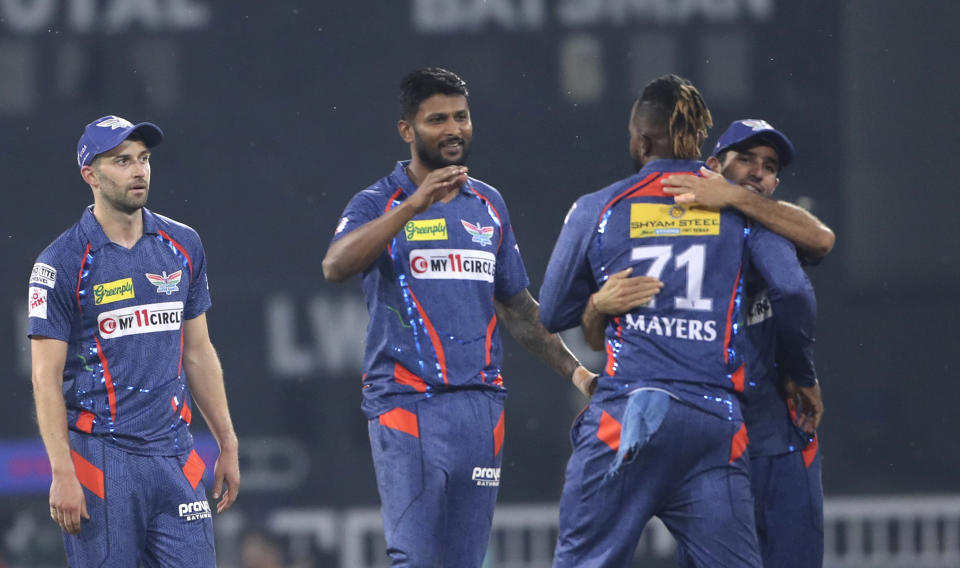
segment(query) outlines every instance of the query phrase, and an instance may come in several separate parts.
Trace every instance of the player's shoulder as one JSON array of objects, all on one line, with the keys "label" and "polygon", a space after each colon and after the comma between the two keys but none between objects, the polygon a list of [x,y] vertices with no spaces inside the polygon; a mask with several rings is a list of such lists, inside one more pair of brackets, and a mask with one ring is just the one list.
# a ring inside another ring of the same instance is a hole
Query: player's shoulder
[{"label": "player's shoulder", "polygon": [[35,262],[48,265],[65,267],[80,263],[88,241],[84,236],[79,221],[64,231],[41,251]]},{"label": "player's shoulder", "polygon": [[144,209],[144,216],[150,218],[146,221],[146,225],[155,224],[156,229],[165,233],[172,239],[186,245],[201,246],[201,240],[198,232],[191,226],[163,215]]},{"label": "player's shoulder", "polygon": [[173,219],[167,216],[145,209],[144,210],[145,214],[153,217],[159,228],[171,234],[184,234],[197,235],[198,233],[194,228],[187,224]]},{"label": "player's shoulder", "polygon": [[481,180],[470,177],[468,180],[468,188],[473,191],[492,202],[496,207],[506,207],[506,203],[501,193],[493,186]]}]

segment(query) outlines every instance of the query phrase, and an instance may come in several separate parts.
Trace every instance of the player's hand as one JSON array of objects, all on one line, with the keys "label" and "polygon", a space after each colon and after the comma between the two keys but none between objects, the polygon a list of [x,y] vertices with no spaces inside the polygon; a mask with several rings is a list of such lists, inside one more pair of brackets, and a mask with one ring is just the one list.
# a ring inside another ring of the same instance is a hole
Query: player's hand
[{"label": "player's hand", "polygon": [[712,209],[719,209],[725,207],[732,206],[738,194],[743,188],[729,182],[721,175],[705,167],[700,167],[701,177],[690,175],[673,175],[666,177],[662,180],[664,193],[675,195],[675,202],[681,204],[693,204]]},{"label": "player's hand", "polygon": [[614,316],[626,313],[637,307],[647,305],[663,287],[663,283],[656,278],[645,276],[630,277],[632,266],[610,276],[598,292],[594,293],[591,300],[595,309],[602,314]]},{"label": "player's hand", "polygon": [[432,204],[446,196],[451,191],[457,189],[467,181],[467,173],[468,169],[464,166],[449,166],[431,171],[426,175],[413,195],[407,200],[418,214],[429,208]]},{"label": "player's hand", "polygon": [[809,434],[814,434],[820,423],[824,412],[821,389],[819,383],[809,387],[799,386],[790,379],[782,383],[788,397],[792,401],[796,411],[795,422],[803,431]]},{"label": "player's hand", "polygon": [[63,530],[71,534],[78,534],[81,529],[81,519],[90,519],[86,506],[84,493],[74,471],[61,474],[54,474],[50,489],[49,501],[51,518],[61,526]]},{"label": "player's hand", "polygon": [[217,506],[217,514],[225,511],[236,501],[239,492],[240,478],[238,452],[236,445],[232,448],[222,448],[215,464],[214,473],[213,499],[219,499]]},{"label": "player's hand", "polygon": [[588,397],[591,397],[597,388],[598,376],[597,374],[582,366],[578,366],[574,371],[572,377],[572,381],[578,390]]}]

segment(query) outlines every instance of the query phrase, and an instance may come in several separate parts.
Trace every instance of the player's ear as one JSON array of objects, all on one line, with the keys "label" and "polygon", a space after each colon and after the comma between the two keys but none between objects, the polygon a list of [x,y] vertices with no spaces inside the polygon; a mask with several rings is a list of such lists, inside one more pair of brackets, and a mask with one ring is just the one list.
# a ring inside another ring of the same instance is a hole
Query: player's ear
[{"label": "player's ear", "polygon": [[413,125],[405,119],[398,120],[398,132],[402,139],[408,144],[413,143],[414,139],[413,129]]},{"label": "player's ear", "polygon": [[80,174],[82,178],[87,184],[92,186],[99,185],[99,181],[96,173],[94,169],[91,165],[84,165],[80,170]]},{"label": "player's ear", "polygon": [[717,157],[711,156],[707,158],[706,163],[707,167],[717,173],[721,173],[722,169],[722,165]]}]

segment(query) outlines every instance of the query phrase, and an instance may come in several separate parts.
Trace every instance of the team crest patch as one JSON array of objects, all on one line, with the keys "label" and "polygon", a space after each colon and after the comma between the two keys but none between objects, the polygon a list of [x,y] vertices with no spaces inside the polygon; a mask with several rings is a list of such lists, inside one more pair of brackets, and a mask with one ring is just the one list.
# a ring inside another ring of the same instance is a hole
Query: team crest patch
[{"label": "team crest patch", "polygon": [[152,285],[157,286],[157,293],[160,294],[164,293],[169,296],[174,292],[180,291],[178,285],[180,283],[182,275],[182,270],[179,270],[169,275],[163,270],[161,275],[146,273],[145,275]]},{"label": "team crest patch", "polygon": [[475,225],[461,219],[461,223],[466,230],[472,237],[471,241],[479,244],[483,246],[487,246],[492,244],[492,239],[494,232],[494,226],[483,227],[479,222]]}]

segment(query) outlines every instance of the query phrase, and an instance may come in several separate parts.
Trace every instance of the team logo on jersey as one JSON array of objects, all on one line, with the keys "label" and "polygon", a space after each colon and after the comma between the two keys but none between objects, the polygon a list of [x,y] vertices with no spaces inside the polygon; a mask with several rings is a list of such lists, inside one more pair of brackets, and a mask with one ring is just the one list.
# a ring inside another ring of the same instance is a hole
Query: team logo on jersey
[{"label": "team logo on jersey", "polygon": [[103,127],[108,127],[112,130],[120,128],[126,128],[134,126],[130,122],[120,117],[114,116],[110,116],[110,117],[96,124],[96,126]]},{"label": "team logo on jersey", "polygon": [[720,212],[716,210],[665,203],[632,203],[630,213],[630,238],[641,238],[675,236],[701,236],[718,235],[720,227]]},{"label": "team logo on jersey", "polygon": [[55,268],[49,265],[42,263],[37,263],[33,266],[29,283],[30,284],[39,284],[48,287],[53,288],[55,284],[57,272]]},{"label": "team logo on jersey", "polygon": [[95,305],[101,305],[134,298],[135,294],[132,278],[126,278],[118,280],[94,285],[93,289]]},{"label": "team logo on jersey", "polygon": [[481,467],[474,467],[472,473],[471,479],[479,486],[498,487],[500,483],[500,476],[501,468]]},{"label": "team logo on jersey", "polygon": [[410,252],[410,270],[413,277],[419,279],[446,279],[473,280],[493,282],[496,268],[496,258],[492,253],[480,250],[462,249],[415,249]]},{"label": "team logo on jersey", "polygon": [[492,244],[492,238],[494,234],[494,226],[484,227],[479,222],[475,225],[474,225],[462,219],[461,218],[461,223],[466,230],[472,237],[471,241],[479,244],[483,246],[488,246]]},{"label": "team logo on jersey", "polygon": [[192,521],[211,518],[211,510],[207,500],[185,503],[178,504],[178,514],[179,518],[185,521]]},{"label": "team logo on jersey", "polygon": [[179,270],[169,275],[164,271],[159,275],[148,273],[144,273],[150,283],[157,287],[157,293],[164,293],[169,296],[174,292],[179,291],[178,284],[181,282],[182,270]]},{"label": "team logo on jersey", "polygon": [[33,287],[29,287],[28,294],[29,316],[43,319],[47,319],[47,291],[45,288]]},{"label": "team logo on jersey", "polygon": [[182,322],[183,302],[171,302],[137,305],[104,312],[98,315],[98,327],[102,338],[109,339],[130,335],[179,330]]},{"label": "team logo on jersey", "polygon": [[446,240],[447,240],[447,228],[445,218],[438,219],[418,220],[412,220],[407,223],[404,228],[407,241]]}]

